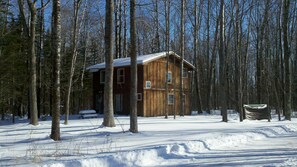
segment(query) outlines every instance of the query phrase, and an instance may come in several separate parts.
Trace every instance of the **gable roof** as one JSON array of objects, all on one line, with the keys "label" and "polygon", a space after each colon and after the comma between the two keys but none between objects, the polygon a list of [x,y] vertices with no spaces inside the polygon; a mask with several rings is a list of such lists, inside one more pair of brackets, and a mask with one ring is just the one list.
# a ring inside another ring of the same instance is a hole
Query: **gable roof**
[{"label": "gable roof", "polygon": [[[166,57],[166,53],[168,52],[158,52],[160,53],[155,53],[146,55],[138,56],[137,59],[137,64],[143,65],[158,59]],[[126,57],[128,58],[124,58],[114,59],[113,62],[113,67],[117,67],[130,66],[131,62],[129,61],[131,60],[130,57]],[[99,64],[97,64],[87,67],[87,71],[88,70],[91,72],[96,72],[100,70],[105,68],[105,62]],[[182,58],[172,51],[169,51],[169,55],[173,55],[174,56],[178,59],[180,60]],[[185,60],[184,59],[184,63],[190,67],[190,68],[195,69],[195,68],[192,64]]]}]

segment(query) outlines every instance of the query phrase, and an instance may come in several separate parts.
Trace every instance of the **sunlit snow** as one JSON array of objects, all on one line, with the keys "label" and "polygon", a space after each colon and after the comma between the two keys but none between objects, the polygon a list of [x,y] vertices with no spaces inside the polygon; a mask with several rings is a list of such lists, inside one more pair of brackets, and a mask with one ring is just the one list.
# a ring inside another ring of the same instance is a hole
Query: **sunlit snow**
[{"label": "sunlit snow", "polygon": [[117,126],[114,128],[101,127],[102,118],[78,119],[78,115],[72,116],[69,125],[64,125],[61,119],[61,133],[62,141],[56,142],[49,138],[51,127],[50,117],[45,121],[40,121],[38,126],[29,125],[26,120],[18,120],[16,124],[12,124],[10,120],[0,121],[0,166],[27,166],[62,167],[83,166],[81,167],[136,166],[297,166],[297,119],[292,117],[292,121],[278,121],[276,115],[273,115],[273,119],[269,123],[267,120],[255,121],[244,120],[243,122],[239,122],[237,114],[228,114],[229,122],[227,123],[221,122],[221,115],[212,115],[204,114],[181,117],[165,119],[162,117],[146,118],[138,117],[139,129],[139,134],[133,134],[129,132],[129,116],[116,116],[116,122]]}]

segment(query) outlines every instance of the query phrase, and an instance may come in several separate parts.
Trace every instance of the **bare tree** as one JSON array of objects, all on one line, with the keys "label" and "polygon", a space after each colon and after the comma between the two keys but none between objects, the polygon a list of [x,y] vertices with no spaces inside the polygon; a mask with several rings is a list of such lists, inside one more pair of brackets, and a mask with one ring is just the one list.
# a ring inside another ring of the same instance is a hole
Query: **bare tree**
[{"label": "bare tree", "polygon": [[183,82],[183,69],[185,49],[185,17],[185,0],[181,0],[181,20],[180,24],[181,28],[181,40],[180,38],[181,46],[181,53],[180,70],[180,102],[180,115],[183,116],[184,116],[184,101]]},{"label": "bare tree", "polygon": [[[169,62],[169,44],[170,38],[169,34],[170,30],[169,31],[170,24],[169,20],[170,18],[170,2],[169,0],[165,0],[164,2],[165,6],[165,17],[166,21],[165,32],[166,37],[165,38],[166,57],[166,72],[165,87],[166,91],[165,100],[165,119],[169,118],[168,117],[168,80]],[[159,33],[160,32],[156,32],[156,38],[155,40],[159,42]],[[157,4],[156,7],[157,8]],[[156,10],[157,13],[157,9]],[[156,30],[158,31],[158,29]],[[158,47],[159,49],[159,46]]]},{"label": "bare tree", "polygon": [[235,17],[235,23],[234,27],[235,31],[234,39],[235,45],[235,51],[234,49],[235,55],[235,97],[237,100],[237,104],[236,109],[240,116],[240,122],[242,122],[244,117],[243,116],[243,106],[242,102],[243,98],[242,85],[242,65],[241,46],[241,21],[240,12],[238,0],[236,0],[234,1],[236,10]]},{"label": "bare tree", "polygon": [[27,38],[29,42],[29,46],[30,64],[30,89],[29,87],[30,93],[30,120],[30,124],[34,125],[38,125],[38,119],[37,98],[37,89],[36,91],[37,83],[37,76],[36,63],[35,42],[36,35],[35,32],[35,27],[37,15],[37,10],[35,5],[37,1],[27,0],[27,2],[29,7],[30,17],[30,26],[28,26],[25,19],[24,4],[23,0],[18,0],[20,14],[26,37]]},{"label": "bare tree", "polygon": [[136,4],[136,0],[130,0],[130,39],[131,44],[130,48],[131,62],[131,80],[130,99],[130,131],[133,133],[138,133],[137,114],[137,66],[136,47],[136,21],[135,12]]},{"label": "bare tree", "polygon": [[[208,80],[206,81],[207,83],[207,89],[206,94],[207,92],[206,99],[206,110],[209,114],[210,113],[212,92],[213,92],[212,90],[213,86],[212,81],[214,77],[215,65],[215,60],[214,60],[216,52],[216,48],[215,47],[217,42],[218,24],[217,22],[217,24],[214,37],[215,38],[214,43],[214,48],[212,49],[213,53],[212,54],[212,58],[210,58],[210,10],[211,12],[210,0],[207,0],[207,17],[206,21],[207,31],[207,39],[206,56],[206,60],[208,60],[207,65],[208,73],[208,77],[207,75]],[[212,60],[209,61],[209,58],[210,59]]]},{"label": "bare tree", "polygon": [[[38,117],[40,118],[41,111],[41,107],[44,102],[45,97],[43,96],[42,98],[41,94],[43,89],[42,88],[42,81],[43,77],[42,74],[45,69],[41,67],[44,63],[44,10],[43,8],[38,12],[39,26],[38,24],[39,32],[40,35],[39,35],[37,51],[38,58],[37,61],[37,101]],[[45,1],[41,0],[41,6],[44,6],[44,2]],[[44,107],[43,110],[43,114],[45,115],[44,111]]]},{"label": "bare tree", "polygon": [[224,23],[225,15],[225,11],[224,13],[225,7],[224,0],[221,0],[220,9],[220,38],[219,57],[219,80],[220,84],[219,91],[220,104],[222,116],[222,120],[223,122],[227,122],[228,120],[227,115],[226,92],[226,86],[225,79],[226,81],[225,56],[225,32],[225,21]]},{"label": "bare tree", "polygon": [[[248,86],[248,70],[249,54],[250,37],[251,25],[251,17],[249,17],[248,20],[247,34],[245,46],[245,53],[243,59],[243,72],[242,70],[243,76],[243,93],[245,97],[243,101],[247,104],[249,103],[249,98],[248,91],[249,93]],[[245,120],[245,112],[243,112],[243,116]],[[251,9],[250,12],[251,14]],[[241,107],[243,107],[242,105]]]},{"label": "bare tree", "polygon": [[291,120],[291,97],[292,93],[291,84],[292,86],[291,79],[291,72],[290,52],[288,34],[289,18],[290,0],[284,0],[283,3],[283,30],[283,39],[284,53],[284,57],[285,75],[285,79],[284,96],[285,94],[284,101],[284,107],[285,119],[290,120]]},{"label": "bare tree", "polygon": [[71,57],[70,72],[68,80],[68,86],[66,91],[65,106],[65,120],[64,124],[68,124],[69,113],[70,103],[70,94],[71,94],[73,78],[75,70],[75,66],[77,57],[77,49],[78,33],[78,29],[79,29],[78,25],[79,13],[79,9],[81,4],[81,0],[74,0],[73,4],[74,8],[73,12],[73,26],[72,34],[71,53]]},{"label": "bare tree", "polygon": [[[194,16],[195,14],[194,20],[194,24],[193,26],[194,32],[193,36],[194,34],[194,62],[196,66],[196,70],[194,75],[195,83],[196,86],[195,86],[197,97],[197,101],[198,113],[202,113],[202,109],[201,94],[201,86],[199,76],[200,72],[199,68],[200,64],[199,61],[200,63],[198,56],[199,39],[198,34],[200,27],[200,17],[201,5],[199,9],[198,8],[197,0],[194,0]],[[199,3],[202,4],[202,2]]]},{"label": "bare tree", "polygon": [[127,8],[126,10],[127,6],[127,0],[122,0],[124,1],[123,4],[124,2],[123,7],[123,19],[124,23],[123,28],[124,29],[123,32],[124,30],[123,34],[124,32],[123,37],[123,47],[122,51],[123,51],[122,57],[127,57]]},{"label": "bare tree", "polygon": [[122,19],[121,21],[122,13],[122,0],[114,0],[114,4],[115,10],[114,9],[115,23],[116,23],[115,26],[115,58],[120,58],[122,56],[121,53],[121,33]]},{"label": "bare tree", "polygon": [[52,111],[53,109],[52,116],[52,124],[51,133],[50,137],[55,141],[60,140],[60,100],[61,102],[60,93],[60,74],[61,64],[60,66],[61,58],[60,52],[61,48],[61,13],[60,0],[53,0],[52,3],[52,46],[51,51],[54,58],[53,81],[54,82],[53,86],[53,104]]},{"label": "bare tree", "polygon": [[[155,36],[152,41],[152,52],[160,52],[160,44],[159,27],[159,7],[158,5],[159,1],[157,0],[152,0],[152,1],[154,8],[154,26],[155,34],[154,34]],[[164,2],[166,6],[167,0],[164,1]],[[166,13],[165,11],[165,17],[167,17]],[[166,7],[165,6],[165,10],[166,12]],[[166,18],[166,22],[167,24],[167,20]],[[167,14],[169,12],[168,10]]]},{"label": "bare tree", "polygon": [[106,0],[106,8],[105,33],[105,37],[104,35],[105,43],[105,59],[106,65],[105,72],[105,76],[104,97],[104,116],[103,125],[107,127],[115,127],[114,117],[113,98],[113,32],[113,17],[112,17],[114,9],[114,4],[113,0]]}]

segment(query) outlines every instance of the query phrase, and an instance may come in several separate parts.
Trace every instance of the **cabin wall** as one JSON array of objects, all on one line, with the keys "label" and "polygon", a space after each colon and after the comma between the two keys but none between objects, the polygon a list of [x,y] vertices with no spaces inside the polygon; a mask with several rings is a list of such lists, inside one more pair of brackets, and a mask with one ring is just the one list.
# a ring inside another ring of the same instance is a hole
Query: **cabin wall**
[{"label": "cabin wall", "polygon": [[[149,63],[144,66],[144,95],[144,116],[161,116],[165,115],[165,105],[167,105],[166,96],[166,87],[165,83],[166,77],[166,57]],[[180,99],[179,95],[180,79],[180,61],[170,58],[169,65],[169,69],[172,73],[172,83],[168,84],[168,91],[170,94],[174,94],[175,101],[174,104],[168,104],[168,109],[169,115],[174,115],[174,113],[179,114],[180,108]],[[185,103],[185,115],[190,115],[190,107],[191,103],[190,94],[190,74],[187,78],[183,78],[184,85]],[[145,84],[146,80],[151,82],[151,88],[146,88]]]},{"label": "cabin wall", "polygon": [[[131,78],[131,74],[130,67],[116,67],[114,68],[113,85],[114,106],[114,110],[116,114],[127,115],[130,113],[130,94]],[[100,71],[105,70],[103,69],[93,73],[93,106],[95,110],[99,113],[103,113],[103,101],[104,84],[100,83]],[[138,93],[141,93],[142,99],[142,100],[138,101],[137,111],[139,116],[143,116],[143,87],[142,88],[143,82],[143,68],[142,66],[138,66]],[[118,83],[117,81],[118,73],[118,69],[124,69],[124,78],[125,82],[123,83]]]},{"label": "cabin wall", "polygon": [[[180,99],[179,95],[180,79],[180,61],[174,58],[172,54],[169,61],[169,70],[172,74],[172,83],[168,84],[169,93],[174,94],[175,101],[174,104],[167,104],[166,97],[165,79],[166,81],[166,58],[163,58],[156,60],[144,65],[138,65],[138,90],[137,92],[141,94],[142,97],[140,101],[138,101],[138,116],[143,116],[147,117],[156,116],[165,116],[165,104],[168,108],[169,115],[180,114]],[[114,67],[114,82],[113,86],[114,102],[114,109],[116,114],[128,115],[130,112],[130,86],[131,80],[130,67],[129,66],[125,67]],[[103,103],[104,101],[103,96],[104,88],[104,84],[100,83],[100,71],[93,73],[93,77],[94,97],[94,108],[98,113],[103,113]],[[183,78],[184,85],[185,103],[185,116],[190,114],[191,99],[190,98],[190,76],[189,73],[187,78]],[[121,84],[117,83],[117,69],[124,69],[125,73],[125,82]],[[146,88],[146,81],[151,81],[151,88]]]}]

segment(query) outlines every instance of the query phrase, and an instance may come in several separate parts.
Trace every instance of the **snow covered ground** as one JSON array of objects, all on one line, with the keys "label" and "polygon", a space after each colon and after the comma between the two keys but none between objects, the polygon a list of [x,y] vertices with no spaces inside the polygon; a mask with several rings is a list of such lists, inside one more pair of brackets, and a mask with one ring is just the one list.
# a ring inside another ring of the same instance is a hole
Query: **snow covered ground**
[{"label": "snow covered ground", "polygon": [[116,117],[117,126],[113,128],[99,127],[102,122],[102,118],[83,119],[77,119],[79,116],[73,116],[68,125],[61,124],[61,132],[62,140],[58,142],[52,141],[49,137],[51,126],[51,120],[40,121],[38,126],[29,125],[25,120],[20,120],[15,124],[11,124],[10,121],[0,121],[0,166],[24,166],[65,167],[80,166],[84,167],[131,166],[297,166],[297,119],[293,117],[292,121],[277,121],[275,114],[271,122],[266,122],[268,120],[239,122],[237,114],[229,115],[229,123],[221,122],[221,116],[217,115],[199,115],[180,117],[178,116],[175,120],[171,117],[167,120],[162,117],[150,118],[138,118],[140,134],[133,134],[128,132],[129,126],[129,117]]}]

